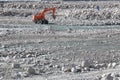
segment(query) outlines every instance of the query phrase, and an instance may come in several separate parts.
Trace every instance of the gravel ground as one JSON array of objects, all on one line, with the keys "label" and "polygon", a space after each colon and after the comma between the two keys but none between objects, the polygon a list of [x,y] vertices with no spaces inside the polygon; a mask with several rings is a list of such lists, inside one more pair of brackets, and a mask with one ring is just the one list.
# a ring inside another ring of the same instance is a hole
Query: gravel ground
[{"label": "gravel ground", "polygon": [[[57,13],[58,17],[54,21],[48,12],[46,18],[49,20],[50,24],[46,25],[34,24],[31,20],[31,15],[35,14],[35,12],[40,10],[46,6],[51,6],[47,3],[44,5],[39,5],[42,3],[34,2],[7,2],[5,3],[0,3],[1,8],[0,17],[0,80],[120,80],[120,49],[119,45],[120,41],[120,37],[119,14],[119,2],[87,2],[89,3],[83,2],[64,2],[64,4],[51,4],[58,7]],[[100,6],[100,10],[95,9],[98,4]],[[94,26],[98,24],[100,26]],[[79,26],[72,26],[77,25]]]}]

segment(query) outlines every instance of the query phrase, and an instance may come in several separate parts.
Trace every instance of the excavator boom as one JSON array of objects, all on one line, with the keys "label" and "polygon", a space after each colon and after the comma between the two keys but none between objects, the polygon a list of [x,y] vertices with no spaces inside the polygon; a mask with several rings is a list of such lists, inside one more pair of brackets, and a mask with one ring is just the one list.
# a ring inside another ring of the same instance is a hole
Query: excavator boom
[{"label": "excavator boom", "polygon": [[55,7],[53,8],[46,8],[42,11],[35,15],[33,15],[32,19],[35,23],[39,23],[37,22],[44,24],[45,19],[47,22],[48,22],[45,18],[45,13],[49,11],[52,11],[52,15],[55,20],[55,14],[56,8]]}]

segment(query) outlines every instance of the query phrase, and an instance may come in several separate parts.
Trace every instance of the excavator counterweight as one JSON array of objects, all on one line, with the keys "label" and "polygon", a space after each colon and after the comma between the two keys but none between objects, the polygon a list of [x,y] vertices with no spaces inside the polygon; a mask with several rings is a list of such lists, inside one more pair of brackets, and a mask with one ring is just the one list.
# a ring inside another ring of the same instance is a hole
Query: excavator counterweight
[{"label": "excavator counterweight", "polygon": [[55,7],[53,8],[46,8],[42,11],[35,15],[34,14],[32,18],[33,22],[35,22],[37,24],[41,23],[42,24],[48,24],[48,20],[45,19],[45,13],[49,11],[52,11],[52,15],[54,19],[56,18],[55,14],[56,8]]}]

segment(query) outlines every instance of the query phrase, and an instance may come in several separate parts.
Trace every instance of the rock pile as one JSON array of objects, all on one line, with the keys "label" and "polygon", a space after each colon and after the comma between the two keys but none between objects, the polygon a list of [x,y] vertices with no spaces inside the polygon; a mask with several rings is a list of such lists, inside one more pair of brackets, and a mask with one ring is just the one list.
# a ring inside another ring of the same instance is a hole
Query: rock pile
[{"label": "rock pile", "polygon": [[120,80],[120,73],[110,73],[106,74],[103,74],[100,79],[101,80]]},{"label": "rock pile", "polygon": [[[53,22],[57,24],[58,25],[87,25],[85,26],[90,25],[120,25],[120,11],[119,4],[115,2],[113,5],[112,2],[108,2],[103,4],[95,2],[86,3],[84,2],[76,3],[72,3],[56,4],[48,4],[50,3],[43,4],[39,2],[10,2],[6,3],[8,2],[4,3],[2,3],[0,4],[1,8],[3,8],[3,10],[0,11],[0,15],[3,16],[11,16],[24,17],[28,17],[34,15],[32,14],[36,14],[37,11],[42,9],[46,7],[50,7],[55,6],[57,7],[58,14],[61,13],[63,13],[62,16],[58,16],[56,19],[56,20],[51,19],[51,17],[46,18],[51,22]],[[97,9],[97,6],[99,6],[99,9]],[[10,7],[10,11],[9,9]],[[5,11],[4,9],[5,8]]]},{"label": "rock pile", "polygon": [[28,67],[27,69],[27,73],[30,74],[36,74],[36,72],[34,68],[32,67]]},{"label": "rock pile", "polygon": [[99,10],[93,9],[80,10],[76,10],[72,11],[72,14],[71,12],[69,16],[73,16],[75,18],[82,20],[102,20],[111,19],[115,20],[113,19],[118,19],[119,20],[120,19],[119,10],[120,9],[117,8],[113,9],[104,9],[97,11]]},{"label": "rock pile", "polygon": [[20,68],[20,64],[16,63],[13,63],[12,66],[12,68]]},{"label": "rock pile", "polygon": [[[79,2],[79,3],[69,2],[69,3],[65,2],[62,5],[58,3],[53,3],[52,5],[51,3],[48,2],[48,3],[45,3],[44,4],[42,2],[34,2],[32,1],[32,2],[23,2],[21,1],[21,2],[4,2],[4,3],[3,2],[0,2],[0,7],[3,8],[7,7],[7,8],[17,8],[17,9],[30,9],[31,8],[31,9],[40,9],[40,8],[49,7],[49,6],[56,6],[57,8],[62,8],[62,9],[69,9],[69,8],[73,9],[73,8],[83,9],[84,8],[84,9],[89,9],[89,8],[96,8],[97,6],[100,6],[100,8],[115,8],[115,7],[119,7],[119,3],[118,2],[114,2],[114,4],[113,4],[113,1],[112,2],[102,3],[102,2],[101,3],[100,2],[88,2],[86,3],[86,2]],[[101,4],[102,3],[102,5]]]},{"label": "rock pile", "polygon": [[20,12],[16,11],[18,12],[14,11],[4,11],[0,13],[1,16],[14,16],[23,17],[27,17],[32,15],[32,12]]},{"label": "rock pile", "polygon": [[86,72],[91,71],[102,70],[111,68],[115,68],[117,65],[118,64],[114,62],[112,63],[91,63],[91,61],[85,60],[86,61],[82,61],[80,65],[76,65],[71,67],[72,66],[63,66],[61,70],[64,72],[74,72],[72,73],[81,72]]}]

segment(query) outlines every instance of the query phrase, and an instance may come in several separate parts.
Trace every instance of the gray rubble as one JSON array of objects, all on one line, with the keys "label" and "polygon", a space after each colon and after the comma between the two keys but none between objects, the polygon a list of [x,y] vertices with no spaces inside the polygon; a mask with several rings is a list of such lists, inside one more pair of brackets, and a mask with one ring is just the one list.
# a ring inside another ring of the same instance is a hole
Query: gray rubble
[{"label": "gray rubble", "polygon": [[[62,4],[56,3],[58,4],[53,4],[47,3],[43,4],[39,2],[12,2],[0,3],[0,41],[0,79],[3,80],[41,80],[120,80],[120,46],[119,48],[120,41],[119,18],[120,20],[119,12],[120,6],[119,2],[106,2],[100,1],[102,2],[66,2]],[[46,7],[55,5],[57,8],[57,13],[56,11],[57,19],[53,20],[50,13],[46,13],[46,17],[49,21],[51,23],[47,25],[35,24],[31,21],[32,15]],[[95,8],[99,5],[100,9]]]},{"label": "gray rubble", "polygon": [[[50,22],[55,23],[58,25],[83,25],[88,26],[92,25],[93,26],[114,25],[120,25],[120,14],[119,16],[120,8],[119,4],[120,5],[118,1],[114,2],[114,5],[112,1],[111,2],[107,2],[105,3],[101,1],[102,2],[95,1],[97,2],[78,2],[77,4],[74,2],[68,2],[70,3],[64,2],[64,4],[57,4],[45,3],[43,6],[43,3],[37,2],[15,2],[1,3],[1,6],[2,10],[0,12],[0,16],[9,16],[14,17],[12,16],[19,17],[23,17],[28,18],[26,17],[32,18],[32,15],[36,14],[38,12],[46,7],[51,7],[55,6],[57,9],[56,16],[56,20],[52,19],[50,15],[47,16],[47,18]],[[100,9],[98,11],[97,7],[98,5]],[[25,10],[28,9],[27,11]]]}]

